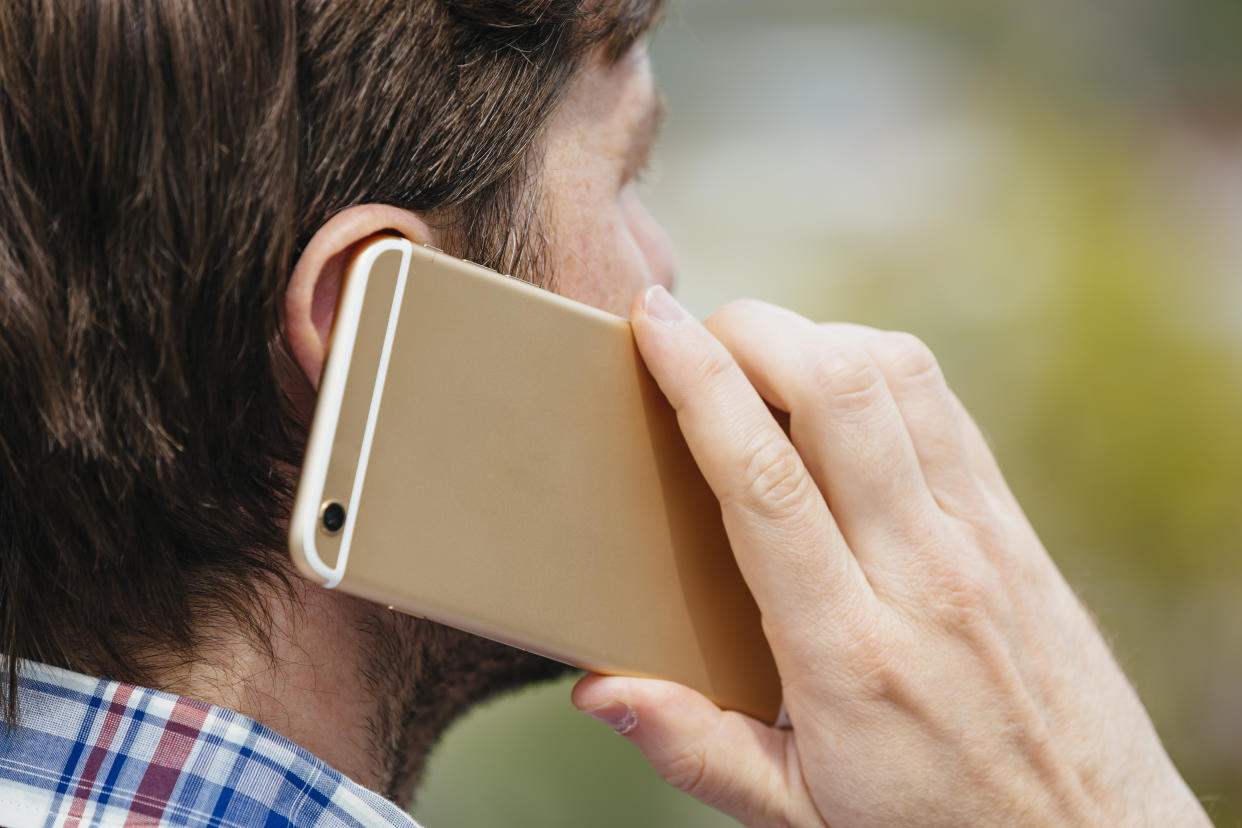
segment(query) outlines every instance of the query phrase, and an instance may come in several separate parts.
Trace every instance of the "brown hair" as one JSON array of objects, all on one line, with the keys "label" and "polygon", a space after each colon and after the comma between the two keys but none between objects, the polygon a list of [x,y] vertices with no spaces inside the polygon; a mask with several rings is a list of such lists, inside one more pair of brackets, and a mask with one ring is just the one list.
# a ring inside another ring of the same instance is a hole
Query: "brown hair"
[{"label": "brown hair", "polygon": [[18,662],[26,658],[137,683],[149,683],[157,670],[196,658],[213,625],[240,624],[262,641],[268,628],[257,585],[285,582],[283,525],[305,428],[280,390],[293,369],[279,330],[278,310],[294,257],[316,228],[344,206],[384,201],[443,219],[458,253],[509,270],[520,264],[530,232],[531,160],[543,126],[583,57],[599,46],[614,60],[651,24],[660,0],[396,0],[359,4],[306,0],[228,0],[190,5],[181,0],[25,2],[0,5],[0,514],[0,646],[7,671],[6,723],[15,721]]}]

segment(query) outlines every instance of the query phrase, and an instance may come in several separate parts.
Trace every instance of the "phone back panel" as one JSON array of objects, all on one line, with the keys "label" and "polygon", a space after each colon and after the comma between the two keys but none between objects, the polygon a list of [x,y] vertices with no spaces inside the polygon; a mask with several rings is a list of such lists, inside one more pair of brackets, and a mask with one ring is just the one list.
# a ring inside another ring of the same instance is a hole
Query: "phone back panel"
[{"label": "phone back panel", "polygon": [[[740,575],[723,529],[720,510],[684,443],[674,413],[644,367],[626,320],[402,239],[372,242],[354,261],[338,310],[291,527],[294,562],[311,578],[359,596],[597,672],[660,677],[688,684],[721,704],[772,722],[781,703],[779,682],[754,603]],[[324,528],[324,503],[345,507],[344,525],[334,533]]]}]

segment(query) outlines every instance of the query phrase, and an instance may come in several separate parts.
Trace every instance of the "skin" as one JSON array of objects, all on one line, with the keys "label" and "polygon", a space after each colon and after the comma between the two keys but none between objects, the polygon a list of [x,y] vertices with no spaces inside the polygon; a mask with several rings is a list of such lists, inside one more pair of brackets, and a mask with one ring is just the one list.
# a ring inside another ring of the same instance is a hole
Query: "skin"
[{"label": "skin", "polygon": [[[911,336],[813,322],[756,302],[731,305],[702,325],[684,313],[664,289],[672,281],[672,250],[635,195],[633,180],[659,115],[646,54],[639,50],[613,67],[596,60],[581,72],[547,128],[539,203],[555,285],[560,293],[620,313],[637,293],[630,315],[642,355],[675,409],[689,445],[719,500],[737,561],[755,596],[781,673],[792,729],[773,729],[666,681],[590,676],[575,687],[574,704],[622,732],[669,783],[751,825],[960,824],[1208,824],[1205,815],[1169,761],[1142,706],[1085,612],[1028,526],[974,424],[945,384],[932,355]],[[278,601],[275,663],[237,643],[229,672],[206,668],[190,678],[200,697],[240,710],[274,727],[366,785],[408,798],[427,748],[452,714],[487,693],[552,671],[465,637],[308,585],[292,602]],[[286,336],[310,387],[318,382],[343,264],[354,244],[384,228],[433,245],[439,239],[430,218],[383,205],[362,205],[339,213],[318,232],[295,267],[286,301]],[[791,414],[790,438],[778,427],[764,401]]]},{"label": "skin", "polygon": [[[637,299],[631,321],[644,359],[676,411],[687,442],[719,500],[734,554],[763,614],[764,627],[778,665],[792,729],[773,729],[740,714],[722,711],[692,690],[664,682],[588,676],[575,688],[574,703],[628,737],[667,781],[750,825],[1208,825],[1207,817],[1167,757],[1145,711],[1096,629],[1023,516],[977,427],[949,389],[931,352],[913,336],[839,324],[817,325],[793,313],[757,302],[731,304],[701,325],[657,287]],[[790,436],[777,425],[764,401],[790,414]]]},{"label": "skin", "polygon": [[[408,804],[432,746],[451,719],[472,705],[499,692],[568,672],[562,665],[304,582],[295,576],[293,596],[273,591],[268,598],[274,624],[270,654],[241,633],[219,635],[216,652],[162,683],[168,690],[242,712],[298,743],[356,781]],[[665,234],[643,209],[634,182],[653,141],[662,109],[645,50],[640,46],[616,63],[593,60],[578,73],[547,127],[538,187],[546,273],[520,274],[534,281],[550,281],[561,294],[624,315],[634,294],[654,284],[672,286],[673,253]],[[303,375],[287,389],[308,414],[312,409],[345,266],[355,245],[382,230],[394,230],[417,242],[445,246],[435,218],[386,205],[365,204],[339,212],[316,232],[296,263],[285,295],[284,333]]]}]

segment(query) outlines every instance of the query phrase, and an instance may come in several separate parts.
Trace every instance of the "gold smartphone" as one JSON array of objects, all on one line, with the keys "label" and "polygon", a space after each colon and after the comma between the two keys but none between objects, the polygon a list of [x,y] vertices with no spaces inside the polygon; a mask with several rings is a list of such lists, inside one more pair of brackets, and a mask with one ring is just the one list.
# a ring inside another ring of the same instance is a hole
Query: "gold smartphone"
[{"label": "gold smartphone", "polygon": [[300,572],[320,584],[596,672],[666,678],[693,687],[722,705],[773,723],[781,706],[780,684],[755,604],[735,564],[722,524],[720,508],[688,452],[673,412],[637,353],[628,321],[400,237],[377,236],[355,254],[339,301],[290,526],[290,550]]}]

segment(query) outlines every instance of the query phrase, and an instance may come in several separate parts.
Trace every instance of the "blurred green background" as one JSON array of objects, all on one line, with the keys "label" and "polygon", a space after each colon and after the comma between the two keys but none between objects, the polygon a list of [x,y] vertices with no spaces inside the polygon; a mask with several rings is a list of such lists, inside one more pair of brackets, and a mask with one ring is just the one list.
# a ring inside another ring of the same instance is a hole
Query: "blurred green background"
[{"label": "blurred green background", "polygon": [[[701,316],[734,297],[755,296],[798,309],[807,316],[915,331],[938,352],[947,375],[992,441],[1011,483],[1051,553],[1090,606],[1145,701],[1174,760],[1219,825],[1242,825],[1242,171],[1242,3],[1237,0],[1011,0],[807,1],[675,0],[651,51],[672,113],[645,196],[680,248],[679,295]],[[564,682],[502,700],[466,717],[438,749],[413,814],[430,828],[487,826],[718,826],[734,824],[663,786],[626,742],[571,708]]]}]

